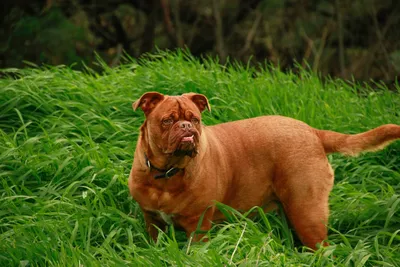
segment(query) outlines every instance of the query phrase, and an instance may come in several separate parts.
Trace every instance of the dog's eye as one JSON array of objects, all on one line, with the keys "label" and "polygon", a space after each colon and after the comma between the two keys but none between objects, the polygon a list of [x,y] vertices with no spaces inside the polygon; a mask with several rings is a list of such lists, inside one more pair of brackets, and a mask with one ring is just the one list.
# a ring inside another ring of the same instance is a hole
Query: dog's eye
[{"label": "dog's eye", "polygon": [[162,122],[162,124],[168,126],[166,125],[171,125],[173,123],[173,119],[169,118],[168,119],[164,119]]},{"label": "dog's eye", "polygon": [[191,121],[193,124],[198,124],[199,123],[199,119],[195,118],[192,118]]}]

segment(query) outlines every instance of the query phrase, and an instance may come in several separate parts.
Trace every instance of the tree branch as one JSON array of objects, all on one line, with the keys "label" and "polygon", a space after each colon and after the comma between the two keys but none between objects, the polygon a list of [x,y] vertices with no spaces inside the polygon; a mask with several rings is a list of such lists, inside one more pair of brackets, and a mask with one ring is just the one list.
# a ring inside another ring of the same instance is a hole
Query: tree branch
[{"label": "tree branch", "polygon": [[313,71],[316,73],[318,71],[320,62],[323,52],[324,51],[326,42],[329,32],[330,25],[328,23],[323,29],[322,35],[321,38],[321,42],[316,55],[315,56],[313,64]]},{"label": "tree branch", "polygon": [[175,42],[175,30],[171,21],[170,9],[169,0],[160,0],[161,6],[163,11],[164,25],[166,29],[168,37],[169,37],[172,42]]},{"label": "tree branch", "polygon": [[341,77],[344,78],[345,78],[345,62],[344,49],[343,26],[343,22],[342,15],[340,7],[340,0],[336,0],[335,2],[336,6],[337,19],[338,27],[339,47],[339,57],[340,69]]},{"label": "tree branch", "polygon": [[181,48],[185,47],[184,46],[184,41],[182,33],[182,27],[180,19],[180,0],[172,0],[172,2],[173,6],[172,6],[174,14],[174,20],[176,29],[175,34],[176,32],[176,39],[177,45]]},{"label": "tree branch", "polygon": [[241,56],[249,49],[254,38],[256,33],[256,31],[260,23],[262,18],[262,14],[260,11],[256,10],[256,17],[250,30],[247,35],[244,47],[239,51],[238,55]]},{"label": "tree branch", "polygon": [[219,0],[214,0],[212,1],[213,7],[213,13],[215,20],[216,24],[215,31],[216,44],[217,48],[217,52],[219,55],[221,63],[225,63],[226,61],[226,53],[224,49],[223,29],[221,17],[219,4]]}]

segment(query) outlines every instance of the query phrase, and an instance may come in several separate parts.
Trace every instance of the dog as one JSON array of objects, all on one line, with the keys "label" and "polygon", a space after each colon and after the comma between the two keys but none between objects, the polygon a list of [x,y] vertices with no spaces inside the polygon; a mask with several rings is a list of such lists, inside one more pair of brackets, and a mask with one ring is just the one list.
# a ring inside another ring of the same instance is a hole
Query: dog
[{"label": "dog", "polygon": [[[142,109],[145,115],[145,121],[141,127],[128,184],[131,195],[139,204],[143,212],[147,230],[151,238],[157,240],[158,228],[163,229],[169,224],[183,228],[189,238],[196,230],[208,231],[213,223],[224,219],[223,215],[216,207],[216,202],[224,203],[240,211],[246,211],[255,206],[261,207],[267,212],[277,207],[277,202],[281,203],[285,213],[301,242],[306,246],[315,250],[318,244],[327,245],[328,199],[334,180],[334,173],[327,159],[326,154],[337,152],[347,155],[354,156],[363,151],[375,151],[400,138],[400,125],[386,124],[364,133],[349,135],[326,130],[318,130],[298,120],[281,116],[264,116],[205,127],[201,122],[201,113],[206,109],[211,110],[208,99],[203,94],[189,93],[178,96],[169,96],[156,92],[149,92],[142,95],[133,105],[133,110]],[[200,240],[204,235],[194,233],[192,237],[194,241]]]}]

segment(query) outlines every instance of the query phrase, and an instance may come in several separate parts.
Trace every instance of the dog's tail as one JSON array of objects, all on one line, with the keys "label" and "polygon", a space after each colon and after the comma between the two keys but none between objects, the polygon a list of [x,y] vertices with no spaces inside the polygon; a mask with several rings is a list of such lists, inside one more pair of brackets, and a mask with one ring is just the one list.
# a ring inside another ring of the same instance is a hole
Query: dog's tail
[{"label": "dog's tail", "polygon": [[321,140],[325,150],[326,154],[337,152],[347,155],[351,156],[355,156],[364,151],[376,151],[382,149],[392,142],[400,138],[400,126],[393,124],[386,124],[371,130],[362,133],[350,135],[326,130],[317,130],[317,134]]}]

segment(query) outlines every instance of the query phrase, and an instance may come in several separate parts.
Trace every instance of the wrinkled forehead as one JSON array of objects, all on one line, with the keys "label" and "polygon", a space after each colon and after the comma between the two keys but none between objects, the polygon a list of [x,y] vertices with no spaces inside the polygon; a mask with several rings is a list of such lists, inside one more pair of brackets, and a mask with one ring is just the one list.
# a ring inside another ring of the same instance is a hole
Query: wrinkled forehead
[{"label": "wrinkled forehead", "polygon": [[157,109],[160,109],[161,113],[167,113],[174,114],[174,116],[182,117],[187,116],[192,114],[195,115],[200,116],[200,112],[196,105],[195,106],[194,102],[187,98],[182,96],[167,96],[162,103],[163,104],[158,105]]}]

